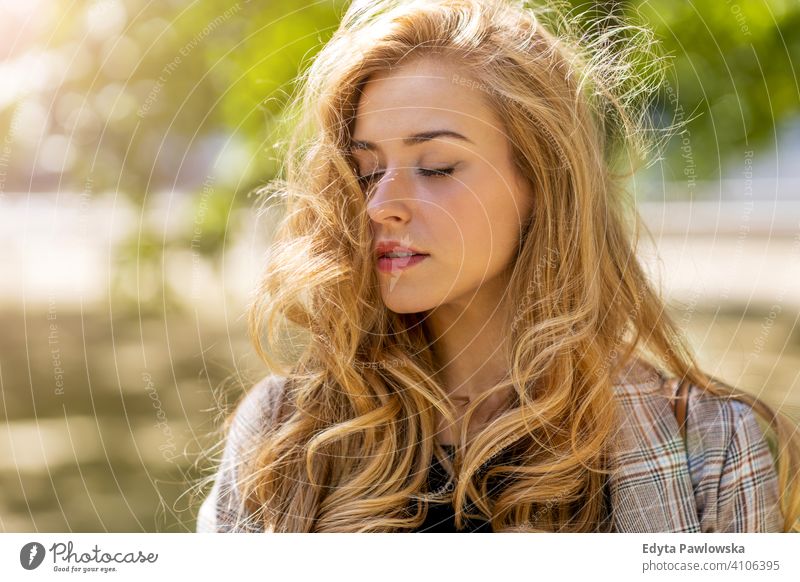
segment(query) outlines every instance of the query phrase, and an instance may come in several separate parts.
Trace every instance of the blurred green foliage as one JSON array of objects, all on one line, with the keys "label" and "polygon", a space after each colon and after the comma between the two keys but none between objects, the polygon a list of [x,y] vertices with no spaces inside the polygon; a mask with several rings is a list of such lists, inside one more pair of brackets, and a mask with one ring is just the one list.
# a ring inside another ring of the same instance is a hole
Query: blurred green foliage
[{"label": "blurred green foliage", "polygon": [[[295,77],[334,31],[347,0],[325,0],[301,3],[291,0],[206,0],[202,2],[127,0],[83,0],[53,5],[54,11],[27,44],[15,43],[50,64],[51,82],[4,104],[0,122],[7,133],[19,100],[35,99],[49,112],[45,133],[67,135],[75,161],[63,166],[58,187],[82,190],[90,177],[94,189],[114,189],[143,201],[151,191],[162,190],[198,191],[206,176],[214,176],[216,187],[231,195],[249,191],[276,173],[278,162],[273,151],[275,122],[289,99]],[[720,173],[720,161],[748,147],[773,140],[775,125],[798,112],[798,85],[794,65],[800,52],[800,4],[787,0],[736,2],[729,0],[594,2],[572,0],[576,8],[596,13],[615,9],[652,26],[674,66],[668,85],[678,99],[671,104],[665,91],[656,114],[663,120],[674,119],[678,104],[685,116],[694,118],[689,127],[694,148],[704,154],[697,167],[698,177],[713,178]],[[39,175],[36,183],[55,184],[46,171],[17,162],[31,152],[17,144],[12,165],[29,172],[11,173],[6,189],[28,189],[31,173]],[[680,158],[680,140],[675,140],[666,161]]]},{"label": "blurred green foliage", "polygon": [[[768,149],[775,146],[777,127],[800,114],[800,93],[796,68],[800,62],[800,3],[793,0],[745,1],[719,0],[694,0],[690,2],[642,2],[636,11],[654,28],[674,66],[668,81],[686,117],[696,117],[688,127],[692,149],[695,153],[698,179],[718,179],[727,160],[741,166],[745,151],[764,146]],[[666,153],[666,179],[681,179],[681,140],[674,139]],[[676,106],[669,103],[667,91],[662,91],[661,109],[667,115],[675,116]]]}]

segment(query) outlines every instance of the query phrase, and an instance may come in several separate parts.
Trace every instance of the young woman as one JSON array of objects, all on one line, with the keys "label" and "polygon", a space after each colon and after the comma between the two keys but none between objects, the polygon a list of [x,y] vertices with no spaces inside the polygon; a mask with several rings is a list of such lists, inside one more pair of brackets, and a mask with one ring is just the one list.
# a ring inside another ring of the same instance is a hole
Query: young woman
[{"label": "young woman", "polygon": [[[286,208],[250,318],[255,346],[274,372],[255,385],[234,413],[213,487],[200,512],[197,531],[347,532],[462,531],[652,531],[656,532],[789,531],[796,527],[800,504],[797,426],[754,398],[719,383],[699,369],[635,258],[636,212],[627,208],[620,162],[642,152],[647,92],[658,84],[658,68],[646,30],[600,23],[577,40],[521,3],[482,0],[357,1],[303,78],[299,120],[286,162],[285,181],[273,183]],[[689,388],[684,440],[672,406],[679,384]],[[762,415],[776,435],[777,470],[753,410]]]}]

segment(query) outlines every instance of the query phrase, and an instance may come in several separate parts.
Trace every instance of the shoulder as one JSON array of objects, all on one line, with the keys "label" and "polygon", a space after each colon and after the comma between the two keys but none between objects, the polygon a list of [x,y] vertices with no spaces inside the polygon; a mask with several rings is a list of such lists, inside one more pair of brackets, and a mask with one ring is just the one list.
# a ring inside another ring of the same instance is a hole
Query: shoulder
[{"label": "shoulder", "polygon": [[692,484],[702,532],[782,532],[783,521],[780,507],[778,477],[769,445],[755,413],[749,404],[733,398],[709,394],[695,386],[690,387],[687,421],[686,448]]},{"label": "shoulder", "polygon": [[[681,437],[673,406],[677,398],[679,379],[665,374],[646,362],[638,360],[624,367],[613,387],[617,401],[621,405],[624,417],[643,433],[647,432],[647,440],[658,439],[671,441]],[[764,440],[755,414],[749,404],[733,397],[714,394],[694,384],[690,384],[688,392],[687,423],[687,438],[690,445],[702,445],[706,455],[713,451],[723,452],[732,445],[735,438],[752,442]]]},{"label": "shoulder", "polygon": [[257,525],[249,523],[242,501],[238,492],[241,470],[244,465],[258,450],[261,438],[277,419],[286,381],[283,376],[269,375],[254,384],[241,400],[228,420],[222,455],[215,468],[214,482],[209,494],[201,505],[197,520],[197,532],[249,531],[258,531]]},{"label": "shoulder", "polygon": [[673,433],[671,423],[677,425],[672,410],[669,378],[652,365],[642,360],[636,359],[625,365],[616,376],[612,385],[614,399],[618,408],[620,429],[627,429],[625,438],[634,438],[634,442],[628,444],[632,446],[641,446],[643,440],[648,441]]},{"label": "shoulder", "polygon": [[240,444],[263,433],[263,431],[277,421],[279,409],[282,399],[286,381],[284,377],[276,375],[269,375],[254,384],[237,405],[234,413],[231,418],[228,430],[227,440],[236,444]]},{"label": "shoulder", "polygon": [[[627,368],[613,387],[622,413],[613,441],[616,470],[612,482],[617,503],[621,508],[620,528],[624,531],[780,531],[777,478],[767,442],[751,407],[740,400],[710,393],[695,385],[689,387],[686,440],[682,438],[672,405],[676,397],[677,379],[640,364]],[[658,500],[656,507],[646,500]]]},{"label": "shoulder", "polygon": [[748,404],[732,397],[722,396],[710,393],[695,385],[689,385],[687,427],[692,429],[706,440],[713,438],[719,446],[728,446],[736,436],[748,436],[761,435],[761,431],[757,422],[755,413]]},{"label": "shoulder", "polygon": [[242,465],[257,451],[266,432],[278,422],[280,409],[283,402],[286,383],[285,377],[274,375],[268,375],[253,385],[239,402],[233,414],[229,417],[226,431],[223,461],[236,466]]},{"label": "shoulder", "polygon": [[[629,414],[644,415],[652,422],[674,420],[673,404],[677,398],[678,378],[669,376],[643,360],[634,360],[623,368],[614,382],[613,389],[616,397]],[[758,428],[755,415],[749,405],[735,398],[713,394],[691,383],[688,392],[688,414],[687,423],[703,430],[713,426],[717,429],[713,432],[717,438],[729,441],[737,427],[749,433]],[[676,420],[674,428],[669,421],[668,433],[678,428]]]},{"label": "shoulder", "polygon": [[651,364],[639,358],[635,358],[626,363],[617,373],[613,381],[613,388],[616,395],[621,398],[626,399],[652,396],[663,390],[666,377],[656,368]]}]

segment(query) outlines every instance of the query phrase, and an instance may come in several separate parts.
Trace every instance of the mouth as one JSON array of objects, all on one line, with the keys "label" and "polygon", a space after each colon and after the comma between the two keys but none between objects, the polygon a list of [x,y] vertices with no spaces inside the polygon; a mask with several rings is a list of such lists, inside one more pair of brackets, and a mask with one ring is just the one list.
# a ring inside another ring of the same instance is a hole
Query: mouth
[{"label": "mouth", "polygon": [[380,255],[377,261],[377,267],[380,272],[388,273],[401,271],[417,265],[427,259],[431,255],[420,253],[396,253],[388,252]]}]

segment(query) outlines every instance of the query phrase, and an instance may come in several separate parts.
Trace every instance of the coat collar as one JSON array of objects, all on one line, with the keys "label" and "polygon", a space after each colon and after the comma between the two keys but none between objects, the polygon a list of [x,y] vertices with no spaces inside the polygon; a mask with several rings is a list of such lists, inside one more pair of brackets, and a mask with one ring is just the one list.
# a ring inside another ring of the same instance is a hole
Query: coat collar
[{"label": "coat collar", "polygon": [[614,391],[621,415],[619,426],[614,438],[614,451],[609,485],[612,510],[613,530],[619,532],[700,532],[700,526],[685,449],[670,401],[672,384],[653,368],[637,363],[626,367],[614,387]]}]

